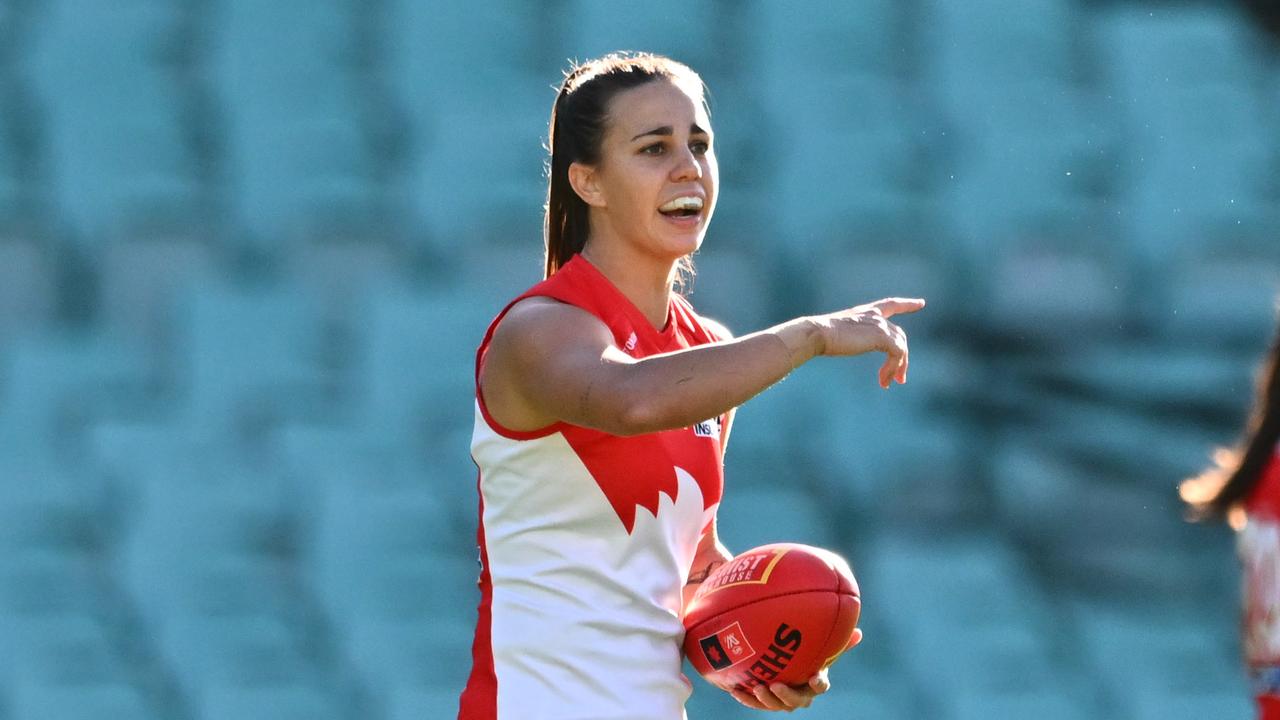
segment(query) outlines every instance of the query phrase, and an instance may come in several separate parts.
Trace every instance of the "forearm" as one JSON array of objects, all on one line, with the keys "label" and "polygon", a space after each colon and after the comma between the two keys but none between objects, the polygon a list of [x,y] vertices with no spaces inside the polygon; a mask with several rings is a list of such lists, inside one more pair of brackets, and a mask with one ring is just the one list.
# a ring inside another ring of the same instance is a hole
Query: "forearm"
[{"label": "forearm", "polygon": [[699,587],[715,569],[732,560],[732,556],[724,546],[717,540],[714,544],[699,552],[692,563],[691,570],[688,580],[682,591],[682,608],[686,608]]},{"label": "forearm", "polygon": [[821,335],[817,324],[802,318],[733,340],[647,358],[620,368],[619,394],[625,404],[627,414],[622,424],[629,435],[683,427],[720,415],[740,405],[783,378],[792,370],[821,352]]}]

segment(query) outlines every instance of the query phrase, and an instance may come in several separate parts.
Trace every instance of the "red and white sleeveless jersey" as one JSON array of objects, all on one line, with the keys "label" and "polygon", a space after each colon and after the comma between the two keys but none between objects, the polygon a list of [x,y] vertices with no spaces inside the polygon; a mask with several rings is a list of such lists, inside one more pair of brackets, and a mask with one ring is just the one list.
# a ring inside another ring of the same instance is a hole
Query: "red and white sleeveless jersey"
[{"label": "red and white sleeveless jersey", "polygon": [[[478,390],[472,455],[479,468],[481,594],[471,676],[461,698],[460,720],[680,720],[691,686],[681,672],[681,596],[701,533],[709,526],[720,501],[723,479],[720,417],[685,428],[624,438],[562,422],[532,433],[505,430],[488,413]],[[665,329],[657,330],[601,272],[577,255],[552,276],[512,302],[533,296],[549,297],[591,312],[609,327],[619,348],[637,358],[719,340],[682,297],[673,297]],[[477,353],[477,376],[492,334],[510,306],[491,325]]]}]

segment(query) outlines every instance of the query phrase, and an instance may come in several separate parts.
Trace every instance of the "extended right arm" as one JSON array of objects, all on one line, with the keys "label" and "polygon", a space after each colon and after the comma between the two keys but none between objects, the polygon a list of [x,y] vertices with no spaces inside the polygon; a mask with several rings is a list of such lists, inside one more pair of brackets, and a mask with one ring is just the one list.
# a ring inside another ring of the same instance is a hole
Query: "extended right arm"
[{"label": "extended right arm", "polygon": [[786,376],[793,369],[819,354],[850,355],[879,350],[888,355],[879,375],[884,388],[894,379],[905,383],[907,366],[906,333],[885,319],[897,312],[913,312],[923,307],[923,301],[890,299],[827,315],[800,318],[742,337],[641,359],[631,358],[615,345],[609,329],[599,320],[581,309],[546,298],[529,298],[515,305],[500,324],[490,344],[479,381],[488,410],[502,425],[517,431],[533,430],[561,421],[619,435],[631,435],[689,426],[736,407]]}]

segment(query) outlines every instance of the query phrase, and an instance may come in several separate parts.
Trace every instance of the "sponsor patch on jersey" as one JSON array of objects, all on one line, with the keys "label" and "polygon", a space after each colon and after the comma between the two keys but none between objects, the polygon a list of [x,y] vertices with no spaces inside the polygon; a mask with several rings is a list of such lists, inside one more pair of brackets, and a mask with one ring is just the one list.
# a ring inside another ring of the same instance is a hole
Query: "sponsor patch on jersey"
[{"label": "sponsor patch on jersey", "polygon": [[739,623],[735,622],[713,634],[700,639],[699,644],[709,664],[716,670],[722,670],[728,668],[753,656],[754,652],[748,643]]},{"label": "sponsor patch on jersey", "polygon": [[693,426],[694,434],[699,437],[713,438],[718,440],[721,436],[722,422],[722,418],[718,415],[717,417],[697,423]]},{"label": "sponsor patch on jersey", "polygon": [[634,350],[637,347],[638,339],[636,334],[633,330],[630,334],[624,345],[624,349],[629,352]]}]

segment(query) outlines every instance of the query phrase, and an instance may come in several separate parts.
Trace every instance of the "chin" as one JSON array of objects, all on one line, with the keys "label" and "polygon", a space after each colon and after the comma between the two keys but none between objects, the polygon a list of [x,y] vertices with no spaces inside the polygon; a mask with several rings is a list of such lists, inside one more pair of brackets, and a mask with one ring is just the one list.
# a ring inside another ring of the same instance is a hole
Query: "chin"
[{"label": "chin", "polygon": [[684,257],[694,253],[699,250],[703,242],[705,235],[705,230],[699,232],[695,235],[675,239],[667,245],[671,252],[679,257]]}]

